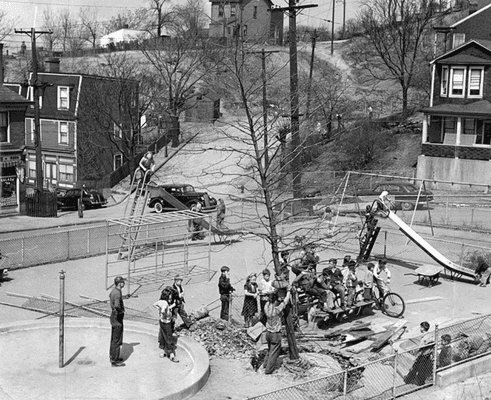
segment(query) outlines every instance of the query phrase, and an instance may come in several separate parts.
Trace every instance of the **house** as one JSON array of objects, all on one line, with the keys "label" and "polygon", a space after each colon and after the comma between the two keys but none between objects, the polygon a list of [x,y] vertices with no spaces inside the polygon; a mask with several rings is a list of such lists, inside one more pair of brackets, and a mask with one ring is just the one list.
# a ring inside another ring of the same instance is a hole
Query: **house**
[{"label": "house", "polygon": [[468,41],[456,48],[448,51],[431,62],[432,74],[430,105],[422,110],[424,117],[422,133],[422,151],[417,164],[417,178],[455,182],[469,182],[482,183],[491,185],[491,109],[491,41],[478,39]]},{"label": "house", "polygon": [[33,103],[24,97],[9,88],[5,86],[0,82],[0,214],[21,212],[21,199],[25,194],[23,183],[25,178],[24,171],[24,155],[25,115],[27,107]]},{"label": "house", "polygon": [[[482,5],[477,3],[471,8],[464,10],[460,13],[456,13],[446,16],[448,23],[444,21],[441,23],[445,26],[434,27],[437,34],[436,42],[438,42],[438,48],[442,51],[455,48],[461,45],[468,40],[475,39],[491,40],[491,10],[491,3]],[[468,14],[451,23],[455,15],[461,15]]]},{"label": "house", "polygon": [[[65,190],[84,184],[99,188],[110,187],[117,183],[113,177],[114,173],[122,167],[131,151],[122,139],[137,133],[135,127],[139,127],[138,116],[138,82],[126,81],[122,84],[118,80],[106,77],[60,72],[59,67],[60,61],[56,58],[47,58],[45,72],[38,72],[38,81],[41,86],[39,104],[41,145],[43,172],[43,187]],[[36,155],[34,139],[34,106],[29,106],[25,116],[25,131],[26,183],[27,187],[34,187],[36,175]],[[22,85],[23,98],[33,100],[32,86]]]},{"label": "house", "polygon": [[220,97],[215,93],[212,92],[204,94],[198,94],[188,100],[188,106],[185,111],[185,121],[196,122],[198,121],[203,122],[213,122],[219,119],[220,115]]},{"label": "house", "polygon": [[100,38],[100,47],[107,47],[111,45],[115,45],[119,43],[128,43],[135,42],[140,40],[149,38],[148,32],[139,30],[129,29],[126,27],[105,35]]},{"label": "house", "polygon": [[209,36],[213,38],[220,38],[228,40],[237,38],[245,41],[257,43],[263,43],[267,41],[281,45],[283,42],[283,11],[274,9],[274,3],[270,0],[210,0],[211,4],[211,22],[209,26]]}]

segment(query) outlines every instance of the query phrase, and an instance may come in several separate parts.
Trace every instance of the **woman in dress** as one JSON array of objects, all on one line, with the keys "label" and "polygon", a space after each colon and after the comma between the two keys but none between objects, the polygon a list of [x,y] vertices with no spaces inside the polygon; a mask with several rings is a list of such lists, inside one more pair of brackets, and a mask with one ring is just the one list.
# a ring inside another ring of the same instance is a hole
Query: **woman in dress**
[{"label": "woman in dress", "polygon": [[159,343],[159,347],[163,350],[160,354],[160,358],[168,357],[173,362],[179,362],[175,355],[176,343],[173,333],[173,326],[172,322],[173,314],[172,310],[176,305],[171,301],[173,289],[170,287],[166,287],[162,292],[159,300],[153,304],[153,307],[159,310],[159,326],[160,326],[158,339]]},{"label": "woman in dress", "polygon": [[255,273],[251,273],[247,278],[246,282],[244,286],[245,297],[242,312],[242,316],[244,316],[245,324],[246,329],[252,325],[253,319],[258,311],[257,299],[258,293],[258,286],[256,280],[257,277]]}]

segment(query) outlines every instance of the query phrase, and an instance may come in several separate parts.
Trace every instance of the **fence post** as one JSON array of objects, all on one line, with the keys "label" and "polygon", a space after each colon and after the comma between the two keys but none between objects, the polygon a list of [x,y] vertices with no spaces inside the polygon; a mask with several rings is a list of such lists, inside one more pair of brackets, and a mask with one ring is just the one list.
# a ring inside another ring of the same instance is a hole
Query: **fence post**
[{"label": "fence post", "polygon": [[89,229],[91,228],[87,229],[87,254],[90,254],[90,233],[91,229]]},{"label": "fence post", "polygon": [[21,260],[23,266],[25,259],[25,238],[23,235],[21,242]]},{"label": "fence post", "polygon": [[444,219],[445,221],[445,225],[446,225],[450,224],[448,222],[448,214],[449,198],[447,194],[446,200],[445,211],[445,215]]},{"label": "fence post", "polygon": [[392,398],[395,399],[396,397],[396,391],[397,385],[396,387],[397,373],[397,363],[398,359],[399,349],[396,349],[395,352],[393,365],[394,365],[393,371],[393,375],[392,394]]},{"label": "fence post", "polygon": [[433,386],[436,386],[437,366],[438,346],[437,347],[438,342],[439,330],[439,324],[435,324],[435,333],[434,342],[435,342],[434,346],[433,363]]},{"label": "fence post", "polygon": [[462,266],[464,259],[464,253],[465,245],[463,242],[461,245],[461,249],[460,262]]},{"label": "fence post", "polygon": [[230,294],[229,295],[229,303],[228,318],[228,322],[231,323],[232,319],[233,300],[234,295],[232,293]]},{"label": "fence post", "polygon": [[348,375],[348,369],[345,369],[343,376],[344,380],[343,385],[343,400],[346,400],[347,391]]},{"label": "fence post", "polygon": [[70,260],[70,230],[68,230],[67,233],[67,260]]}]

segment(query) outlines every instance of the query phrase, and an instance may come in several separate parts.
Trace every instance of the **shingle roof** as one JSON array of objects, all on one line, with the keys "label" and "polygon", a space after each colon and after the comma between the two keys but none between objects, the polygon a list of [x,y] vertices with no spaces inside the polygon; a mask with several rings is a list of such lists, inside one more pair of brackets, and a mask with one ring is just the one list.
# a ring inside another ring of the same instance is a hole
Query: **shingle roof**
[{"label": "shingle roof", "polygon": [[454,54],[456,55],[446,58],[441,59],[436,63],[441,64],[464,65],[482,65],[491,64],[491,59],[482,58],[470,55],[460,54]]},{"label": "shingle roof", "polygon": [[456,115],[479,116],[491,116],[491,103],[486,100],[481,100],[479,101],[464,105],[460,104],[449,104],[447,103],[425,108],[421,110],[424,114],[441,115]]},{"label": "shingle roof", "polygon": [[20,95],[14,92],[10,89],[2,85],[0,85],[0,103],[5,103],[28,104],[33,103]]}]

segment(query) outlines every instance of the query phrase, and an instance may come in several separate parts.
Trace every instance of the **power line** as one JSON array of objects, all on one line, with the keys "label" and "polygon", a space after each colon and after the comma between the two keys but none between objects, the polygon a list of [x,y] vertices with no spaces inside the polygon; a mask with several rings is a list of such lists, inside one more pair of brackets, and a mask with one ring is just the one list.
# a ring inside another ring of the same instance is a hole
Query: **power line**
[{"label": "power line", "polygon": [[39,5],[58,6],[71,7],[92,8],[96,8],[125,9],[123,8],[132,9],[138,9],[144,7],[121,6],[121,7],[106,5],[93,5],[83,4],[63,3],[56,3],[36,1],[35,2],[29,1],[27,2],[15,0],[1,0],[2,3],[8,3],[23,4],[31,6]]}]

